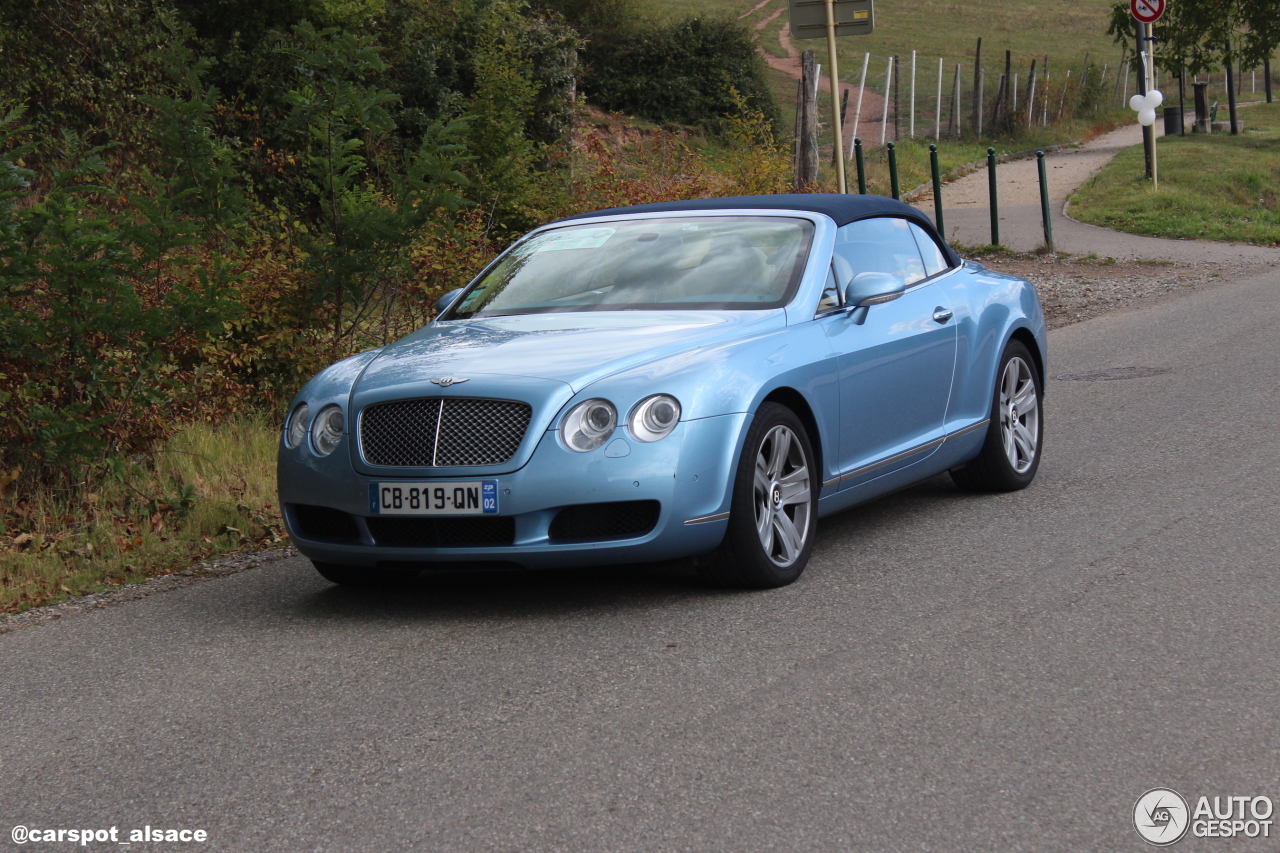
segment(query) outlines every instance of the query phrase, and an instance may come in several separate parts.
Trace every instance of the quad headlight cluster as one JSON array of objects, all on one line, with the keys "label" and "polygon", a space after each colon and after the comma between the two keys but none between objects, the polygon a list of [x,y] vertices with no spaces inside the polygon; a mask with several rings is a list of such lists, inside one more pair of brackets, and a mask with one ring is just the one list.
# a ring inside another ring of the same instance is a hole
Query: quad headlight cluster
[{"label": "quad headlight cluster", "polygon": [[295,448],[302,444],[310,431],[312,448],[316,454],[323,457],[331,454],[337,446],[343,434],[345,419],[341,406],[331,405],[324,407],[312,421],[310,417],[310,409],[306,403],[302,403],[294,409],[286,423],[285,434],[285,442],[288,447]]},{"label": "quad headlight cluster", "polygon": [[[617,411],[610,401],[597,398],[580,402],[566,414],[562,422],[562,439],[566,447],[577,452],[587,452],[603,445],[614,434],[618,421]],[[670,395],[658,394],[644,399],[633,408],[628,419],[628,427],[633,437],[642,442],[654,442],[666,437],[679,422],[681,411],[680,402]]]}]

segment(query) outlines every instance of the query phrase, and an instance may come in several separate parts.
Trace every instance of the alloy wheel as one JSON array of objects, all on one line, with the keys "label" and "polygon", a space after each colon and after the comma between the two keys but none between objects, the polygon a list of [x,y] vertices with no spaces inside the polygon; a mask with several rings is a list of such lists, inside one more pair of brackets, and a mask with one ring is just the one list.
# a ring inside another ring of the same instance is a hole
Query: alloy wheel
[{"label": "alloy wheel", "polygon": [[809,469],[801,441],[788,425],[777,425],[766,434],[757,451],[753,490],[756,528],[763,551],[776,566],[785,567],[795,562],[803,550],[809,533],[813,499]]},{"label": "alloy wheel", "polygon": [[1035,381],[1035,376],[1030,366],[1022,358],[1015,356],[1008,361],[1001,379],[999,402],[999,412],[1002,442],[1005,454],[1015,473],[1022,474],[1029,470],[1035,460],[1039,436],[1040,407]]}]

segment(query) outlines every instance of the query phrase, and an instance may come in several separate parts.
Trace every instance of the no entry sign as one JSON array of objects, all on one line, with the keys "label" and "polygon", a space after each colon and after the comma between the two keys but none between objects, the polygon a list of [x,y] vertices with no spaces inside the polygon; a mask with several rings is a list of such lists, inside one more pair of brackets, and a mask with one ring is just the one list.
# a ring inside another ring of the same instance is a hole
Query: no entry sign
[{"label": "no entry sign", "polygon": [[1166,6],[1165,0],[1130,0],[1131,12],[1134,18],[1139,22],[1145,24],[1155,23],[1163,14]]}]

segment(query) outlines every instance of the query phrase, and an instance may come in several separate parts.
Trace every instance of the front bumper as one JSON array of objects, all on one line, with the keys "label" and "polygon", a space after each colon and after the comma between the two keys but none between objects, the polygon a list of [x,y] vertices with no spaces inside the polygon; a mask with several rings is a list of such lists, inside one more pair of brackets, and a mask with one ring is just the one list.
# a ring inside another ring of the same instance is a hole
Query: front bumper
[{"label": "front bumper", "polygon": [[[681,422],[668,438],[648,444],[634,440],[623,427],[605,446],[584,454],[563,449],[555,431],[545,431],[527,465],[511,473],[481,477],[403,478],[414,483],[426,479],[442,483],[478,480],[497,481],[498,515],[515,523],[511,544],[454,547],[394,546],[381,543],[370,527],[369,484],[392,482],[395,478],[362,475],[353,469],[343,446],[321,460],[304,448],[281,448],[278,467],[280,501],[291,540],[305,556],[317,561],[365,567],[494,562],[513,563],[532,568],[654,561],[696,555],[713,550],[723,538],[727,523],[724,519],[687,524],[691,520],[728,513],[738,449],[749,415],[737,414]],[[609,537],[570,541],[552,539],[552,522],[562,510],[571,506],[656,500],[660,508],[656,522],[648,532],[629,538]],[[319,537],[299,523],[298,506],[320,506],[348,514],[355,525],[341,537]],[[443,526],[452,517],[436,517]]]}]

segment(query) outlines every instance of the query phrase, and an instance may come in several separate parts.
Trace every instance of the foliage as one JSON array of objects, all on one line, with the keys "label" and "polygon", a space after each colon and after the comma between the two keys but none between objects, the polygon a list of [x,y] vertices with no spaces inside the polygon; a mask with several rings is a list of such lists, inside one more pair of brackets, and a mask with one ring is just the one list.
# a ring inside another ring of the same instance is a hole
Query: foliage
[{"label": "foliage", "polygon": [[776,125],[779,120],[765,74],[765,67],[747,27],[731,19],[690,17],[674,23],[644,23],[621,37],[601,43],[589,43],[585,55],[589,70],[583,84],[590,102],[604,109],[631,113],[658,121],[698,125],[738,112],[734,92]]},{"label": "foliage", "polygon": [[[195,242],[182,226],[172,199],[143,199],[123,217],[111,214],[107,188],[98,182],[109,168],[97,150],[76,166],[53,173],[51,190],[28,206],[26,177],[6,158],[0,233],[6,234],[5,265],[0,270],[0,328],[8,345],[0,357],[1,434],[4,440],[4,467],[23,463],[14,457],[23,455],[30,478],[70,478],[79,467],[110,454],[128,453],[164,434],[166,413],[192,379],[181,360],[183,346],[211,335],[234,310],[223,268],[200,266],[193,255],[180,254]],[[0,123],[0,146],[13,135],[15,116]]]},{"label": "foliage", "polygon": [[[1184,67],[1192,74],[1213,71],[1238,60],[1246,68],[1257,68],[1280,47],[1280,0],[1218,0],[1208,3],[1168,3],[1163,17],[1152,27],[1157,46],[1156,57],[1158,65],[1176,74]],[[1118,44],[1133,45],[1135,40],[1135,28],[1128,2],[1117,2],[1112,8],[1108,32]]]},{"label": "foliage", "polygon": [[720,120],[719,133],[729,150],[730,162],[725,172],[736,186],[736,192],[742,194],[772,194],[789,192],[793,174],[791,159],[792,146],[777,137],[774,125],[762,110],[751,105],[736,90],[731,88],[730,95],[736,111]]},{"label": "foliage", "polygon": [[311,143],[302,180],[318,213],[313,226],[298,233],[317,286],[306,294],[314,307],[326,306],[332,332],[331,351],[337,356],[345,341],[368,316],[380,297],[386,299],[396,277],[405,271],[404,250],[436,216],[455,213],[464,201],[454,190],[466,181],[458,169],[464,159],[459,142],[468,125],[462,120],[429,126],[416,152],[380,186],[363,153],[394,128],[385,106],[396,97],[377,83],[377,75],[388,68],[372,44],[336,27],[318,31],[307,21],[296,27],[302,48],[293,53],[305,85],[288,93],[295,121],[306,128]]},{"label": "foliage", "polygon": [[45,0],[6,0],[0,7],[0,111],[24,104],[28,107],[27,119],[37,144],[30,154],[42,158],[55,155],[59,147],[85,148],[117,140],[138,145],[145,140],[147,106],[140,95],[162,84],[162,70],[148,57],[170,37],[159,23],[150,3],[91,0],[80,2],[49,2]]}]

